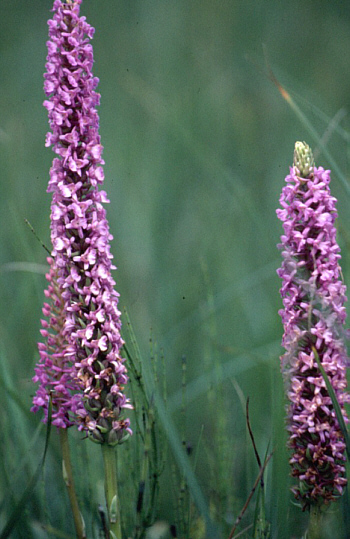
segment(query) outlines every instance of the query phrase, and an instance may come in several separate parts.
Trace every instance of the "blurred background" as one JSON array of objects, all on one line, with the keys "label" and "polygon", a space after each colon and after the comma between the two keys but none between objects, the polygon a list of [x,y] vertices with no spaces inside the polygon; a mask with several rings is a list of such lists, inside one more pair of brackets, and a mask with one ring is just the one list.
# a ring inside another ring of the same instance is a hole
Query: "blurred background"
[{"label": "blurred background", "polygon": [[[347,179],[349,172],[349,132],[350,74],[348,54],[350,47],[350,9],[345,1],[210,0],[84,0],[80,11],[97,30],[93,41],[95,63],[94,74],[100,78],[100,131],[104,148],[106,190],[111,201],[106,210],[114,239],[112,249],[118,269],[114,276],[121,296],[120,305],[128,310],[142,354],[148,358],[150,336],[164,356],[169,414],[189,445],[196,447],[201,438],[196,476],[208,501],[215,490],[215,478],[207,476],[207,462],[226,463],[223,471],[230,497],[222,517],[230,524],[238,514],[259,471],[246,432],[244,401],[249,396],[251,421],[259,452],[275,447],[274,459],[269,465],[267,486],[269,517],[274,525],[274,537],[290,537],[303,529],[303,516],[290,504],[288,459],[285,449],[283,386],[279,368],[281,334],[279,284],[276,270],[281,260],[276,247],[283,227],[274,214],[285,177],[292,162],[295,140],[305,140],[315,149],[317,165],[331,166],[304,122],[300,120],[269,78],[263,50],[275,75],[297,103]],[[0,339],[1,345],[2,465],[10,476],[30,447],[34,465],[42,450],[44,430],[35,444],[31,438],[41,418],[28,412],[34,390],[31,380],[38,357],[37,351],[46,267],[46,253],[23,220],[27,219],[45,244],[50,246],[49,221],[50,196],[46,192],[53,152],[43,146],[48,125],[42,89],[51,1],[1,0],[0,29]],[[331,190],[339,201],[339,241],[342,247],[344,280],[349,286],[349,197],[335,173]],[[21,480],[3,484],[16,499],[32,469],[30,462]],[[159,518],[170,523],[169,502],[172,492],[162,492]],[[180,413],[183,356],[186,360],[186,414]],[[58,456],[52,450],[47,473],[49,477],[59,474]],[[214,443],[219,418],[227,441],[225,448]],[[292,532],[286,522],[294,520]]]}]

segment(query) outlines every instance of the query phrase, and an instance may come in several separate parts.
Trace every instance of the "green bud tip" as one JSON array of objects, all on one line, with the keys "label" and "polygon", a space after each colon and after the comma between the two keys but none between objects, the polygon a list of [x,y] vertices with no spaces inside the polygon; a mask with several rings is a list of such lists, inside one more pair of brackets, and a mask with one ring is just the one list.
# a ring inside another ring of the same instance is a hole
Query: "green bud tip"
[{"label": "green bud tip", "polygon": [[293,165],[298,169],[299,175],[303,178],[308,178],[314,169],[315,165],[313,154],[311,148],[304,142],[297,141],[295,144]]}]

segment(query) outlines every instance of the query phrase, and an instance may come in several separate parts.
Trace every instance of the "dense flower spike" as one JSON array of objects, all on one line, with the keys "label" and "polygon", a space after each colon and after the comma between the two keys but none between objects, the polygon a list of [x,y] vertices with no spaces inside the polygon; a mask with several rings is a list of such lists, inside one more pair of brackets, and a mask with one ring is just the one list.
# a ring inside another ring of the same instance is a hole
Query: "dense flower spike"
[{"label": "dense flower spike", "polygon": [[35,369],[36,373],[32,381],[41,383],[34,397],[32,411],[36,412],[43,406],[45,413],[45,420],[47,420],[48,413],[49,395],[51,395],[52,415],[52,423],[58,427],[65,428],[71,426],[74,422],[74,414],[83,412],[82,394],[78,392],[78,386],[75,376],[75,368],[64,354],[66,342],[64,334],[64,319],[63,300],[57,284],[57,270],[53,258],[47,258],[51,268],[46,276],[49,283],[45,295],[50,303],[44,303],[43,314],[49,320],[42,320],[42,334],[45,339],[45,343],[39,343],[40,362]]},{"label": "dense flower spike", "polygon": [[330,193],[330,171],[322,168],[315,168],[311,150],[305,143],[296,143],[294,165],[290,170],[280,200],[282,208],[277,210],[278,217],[283,222],[284,232],[279,247],[282,251],[283,262],[278,274],[283,281],[281,292],[284,308],[280,313],[284,327],[283,344],[286,351],[282,358],[282,370],[286,381],[289,402],[288,413],[289,448],[294,452],[291,459],[292,475],[300,481],[293,490],[304,509],[313,504],[318,505],[329,502],[342,493],[345,483],[345,444],[330,397],[315,358],[317,354],[329,378],[345,417],[344,402],[349,402],[349,396],[346,392],[346,351],[343,339],[346,314],[344,304],[346,297],[339,264],[340,250],[336,240],[335,220],[337,216],[334,197]]},{"label": "dense flower spike", "polygon": [[[55,0],[53,6],[54,16],[49,22],[49,37],[44,90],[49,99],[43,103],[48,111],[51,132],[47,134],[46,145],[52,145],[57,157],[53,161],[48,189],[53,195],[51,210],[51,238],[59,299],[62,303],[62,312],[51,318],[50,327],[61,326],[54,344],[62,345],[57,352],[63,363],[54,369],[67,371],[70,378],[66,387],[64,409],[67,417],[75,415],[81,429],[87,430],[95,442],[119,443],[130,431],[129,420],[121,417],[121,409],[131,407],[122,390],[128,379],[120,350],[123,344],[120,333],[120,313],[118,309],[118,294],[114,289],[115,283],[111,275],[112,266],[109,242],[111,238],[103,204],[108,202],[106,193],[98,188],[104,181],[102,149],[98,132],[99,120],[96,108],[101,98],[95,89],[99,80],[92,75],[93,51],[90,43],[94,30],[79,14],[81,0],[65,3]],[[35,379],[42,383],[34,402],[35,408],[41,405],[47,407],[48,389],[53,386],[57,392],[55,373],[46,369],[52,350],[47,345],[38,345],[43,350]],[[81,408],[76,391],[83,395]],[[74,395],[75,407],[70,407],[71,399],[70,395]],[[52,310],[46,309],[51,317]]]}]

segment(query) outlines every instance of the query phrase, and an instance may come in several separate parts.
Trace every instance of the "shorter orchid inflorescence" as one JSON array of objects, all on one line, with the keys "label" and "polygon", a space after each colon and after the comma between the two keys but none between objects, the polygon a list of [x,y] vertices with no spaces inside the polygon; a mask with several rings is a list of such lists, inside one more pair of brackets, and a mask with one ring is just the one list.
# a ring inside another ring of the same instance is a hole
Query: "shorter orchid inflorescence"
[{"label": "shorter orchid inflorescence", "polygon": [[45,343],[39,344],[40,358],[33,381],[41,383],[33,400],[33,411],[44,408],[46,419],[50,397],[52,401],[52,424],[65,428],[77,423],[81,430],[85,430],[94,441],[114,445],[124,440],[131,432],[128,419],[123,418],[122,410],[131,406],[124,393],[124,387],[128,379],[121,351],[123,343],[120,333],[121,326],[118,298],[111,272],[114,268],[110,251],[111,236],[103,204],[108,202],[106,193],[98,188],[104,181],[102,150],[99,133],[99,120],[96,108],[101,98],[95,89],[99,80],[92,75],[93,51],[90,43],[94,30],[79,13],[81,0],[77,0],[67,3],[55,0],[53,8],[54,16],[49,22],[49,38],[44,89],[48,99],[44,104],[48,111],[51,132],[47,134],[46,146],[52,145],[57,157],[53,159],[48,190],[53,194],[51,209],[51,237],[53,248],[48,278],[49,284],[46,294],[48,301],[44,306],[43,313],[49,319],[42,322]]},{"label": "shorter orchid inflorescence", "polygon": [[45,413],[45,420],[47,420],[48,410],[48,398],[51,394],[52,404],[52,423],[58,427],[65,428],[74,424],[74,418],[77,413],[81,414],[84,408],[74,368],[69,357],[65,356],[65,348],[67,344],[64,329],[65,316],[63,299],[57,283],[57,270],[53,257],[46,259],[51,267],[46,277],[49,283],[45,295],[49,303],[44,303],[43,313],[46,318],[41,321],[42,325],[41,333],[46,341],[38,344],[41,361],[36,367],[36,374],[33,379],[34,382],[41,382],[33,400],[34,405],[31,411],[37,411],[43,406]]},{"label": "shorter orchid inflorescence", "polygon": [[292,475],[299,480],[293,491],[304,509],[314,505],[327,504],[341,494],[346,484],[345,471],[345,443],[325,381],[318,366],[317,359],[321,362],[332,386],[346,421],[344,403],[350,400],[346,388],[346,374],[347,354],[344,342],[346,312],[344,305],[346,288],[342,281],[339,263],[340,249],[336,240],[335,220],[337,216],[335,205],[336,201],[330,192],[330,171],[315,167],[311,150],[306,143],[297,142],[295,146],[294,163],[286,180],[280,200],[282,208],[277,210],[277,215],[283,223],[284,230],[279,247],[282,252],[283,262],[278,274],[283,281],[281,291],[284,307],[280,312],[284,327],[283,344],[286,351],[281,360],[289,400],[287,421],[289,434],[289,447],[292,451],[291,463]]}]

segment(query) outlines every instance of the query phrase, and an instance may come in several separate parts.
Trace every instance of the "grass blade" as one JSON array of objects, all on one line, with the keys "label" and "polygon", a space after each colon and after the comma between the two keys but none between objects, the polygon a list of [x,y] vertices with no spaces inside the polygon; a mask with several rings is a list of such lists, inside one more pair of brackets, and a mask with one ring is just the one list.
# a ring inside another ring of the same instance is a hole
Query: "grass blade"
[{"label": "grass blade", "polygon": [[324,380],[336,414],[339,426],[343,434],[345,440],[346,446],[346,452],[349,461],[350,459],[350,442],[344,419],[339,403],[333,388],[327,374],[324,369],[322,365],[315,347],[312,347],[313,352],[321,373]]},{"label": "grass blade", "polygon": [[45,461],[50,437],[51,427],[52,403],[50,398],[49,408],[48,413],[48,420],[47,424],[45,444],[44,449],[43,456],[39,464],[37,469],[30,480],[19,501],[14,508],[12,513],[3,530],[0,535],[0,539],[6,539],[11,533],[13,529],[18,522],[21,514],[36,485],[41,473],[44,466]]}]

